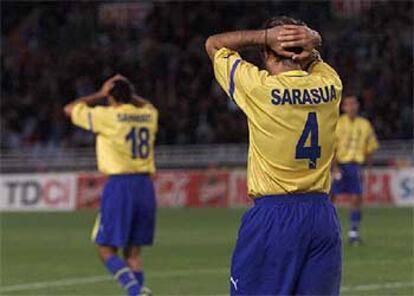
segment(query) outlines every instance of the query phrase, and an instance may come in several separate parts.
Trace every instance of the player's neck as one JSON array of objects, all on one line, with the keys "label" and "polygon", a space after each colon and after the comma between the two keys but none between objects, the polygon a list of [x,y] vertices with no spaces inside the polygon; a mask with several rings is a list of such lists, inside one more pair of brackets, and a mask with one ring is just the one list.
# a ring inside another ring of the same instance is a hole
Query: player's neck
[{"label": "player's neck", "polygon": [[269,65],[267,65],[267,68],[270,74],[273,75],[277,75],[284,72],[299,70],[302,70],[299,64],[287,64],[280,62],[276,63],[273,63]]},{"label": "player's neck", "polygon": [[352,121],[353,121],[357,118],[357,114],[347,114],[348,118]]},{"label": "player's neck", "polygon": [[121,103],[115,102],[110,102],[110,104],[108,104],[112,107],[117,107],[121,105]]}]

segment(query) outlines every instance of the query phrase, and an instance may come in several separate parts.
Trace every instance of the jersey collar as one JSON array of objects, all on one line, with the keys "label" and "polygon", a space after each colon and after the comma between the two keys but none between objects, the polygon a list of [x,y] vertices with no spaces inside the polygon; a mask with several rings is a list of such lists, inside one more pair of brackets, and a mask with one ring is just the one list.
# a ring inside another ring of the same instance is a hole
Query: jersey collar
[{"label": "jersey collar", "polygon": [[292,71],[288,71],[280,73],[279,75],[282,75],[292,77],[300,77],[307,76],[308,74],[308,72],[301,70],[290,70]]}]

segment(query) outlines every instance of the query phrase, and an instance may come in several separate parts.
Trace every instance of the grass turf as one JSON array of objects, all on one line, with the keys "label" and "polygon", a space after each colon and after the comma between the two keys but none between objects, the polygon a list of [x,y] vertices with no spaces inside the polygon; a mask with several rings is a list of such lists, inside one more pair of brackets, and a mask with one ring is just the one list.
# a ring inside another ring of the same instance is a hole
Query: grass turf
[{"label": "grass turf", "polygon": [[[1,246],[0,295],[121,295],[125,292],[118,287],[116,282],[110,279],[98,259],[94,248],[89,239],[90,232],[96,213],[86,211],[69,213],[1,213]],[[146,285],[152,289],[155,295],[228,295],[228,269],[230,262],[230,257],[243,209],[159,209],[158,224],[155,246],[144,250],[144,261],[146,276]],[[414,295],[414,257],[413,253],[414,235],[413,208],[391,208],[365,208],[362,233],[365,243],[362,247],[348,247],[345,237],[347,227],[346,210],[340,209],[344,238],[343,295]],[[13,292],[9,286],[29,284],[39,282],[53,282],[59,280],[64,280],[55,286],[17,287]],[[75,279],[72,283],[66,279]]]}]

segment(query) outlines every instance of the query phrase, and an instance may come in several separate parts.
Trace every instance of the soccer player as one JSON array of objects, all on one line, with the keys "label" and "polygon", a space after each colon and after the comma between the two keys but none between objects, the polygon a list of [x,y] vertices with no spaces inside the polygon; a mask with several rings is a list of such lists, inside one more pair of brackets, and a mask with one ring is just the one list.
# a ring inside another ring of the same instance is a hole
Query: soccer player
[{"label": "soccer player", "polygon": [[[278,17],[268,21],[263,30],[238,31],[210,36],[206,42],[206,50],[213,64],[216,79],[231,99],[235,101],[247,117],[249,130],[248,177],[248,194],[254,201],[254,207],[248,210],[243,217],[232,258],[230,284],[231,295],[339,295],[341,272],[341,244],[339,223],[335,210],[328,197],[330,186],[330,167],[334,155],[335,133],[343,84],[334,69],[322,61],[314,49],[321,41],[319,34],[305,26],[303,22],[287,17]],[[238,51],[249,46],[261,47],[266,70],[262,70],[241,58]]]},{"label": "soccer player", "polygon": [[[103,191],[100,211],[92,235],[94,240],[98,246],[98,254],[107,268],[119,282],[129,295],[151,295],[150,289],[144,287],[144,275],[140,261],[141,246],[151,245],[153,241],[155,225],[156,203],[153,184],[151,178],[155,171],[154,158],[154,143],[157,131],[158,113],[155,107],[145,100],[135,95],[132,84],[123,76],[117,75],[106,81],[100,91],[88,96],[80,98],[64,107],[64,111],[71,119],[74,124],[97,134],[96,147],[98,170],[110,177]],[[109,106],[94,106],[106,98]],[[117,255],[118,247],[123,249],[124,260]]]},{"label": "soccer player", "polygon": [[368,120],[358,115],[359,105],[356,95],[344,96],[342,104],[342,111],[345,113],[339,117],[337,129],[337,142],[336,159],[334,167],[334,179],[332,187],[332,196],[334,201],[337,196],[341,195],[351,201],[348,238],[351,245],[359,245],[361,241],[359,233],[359,227],[361,219],[362,194],[363,190],[363,172],[362,167],[366,162],[370,167],[371,163],[371,156],[379,146],[373,128]]}]

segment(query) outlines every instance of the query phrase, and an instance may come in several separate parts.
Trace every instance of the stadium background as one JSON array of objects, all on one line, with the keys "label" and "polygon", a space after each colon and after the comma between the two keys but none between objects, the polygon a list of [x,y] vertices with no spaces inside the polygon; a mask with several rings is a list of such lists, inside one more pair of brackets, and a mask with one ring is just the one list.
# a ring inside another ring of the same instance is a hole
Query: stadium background
[{"label": "stadium background", "polygon": [[[219,2],[53,2],[1,2],[2,29],[1,160],[0,192],[1,230],[0,294],[15,295],[67,295],[120,294],[118,287],[109,280],[94,254],[94,250],[88,239],[105,177],[96,173],[92,135],[72,126],[62,113],[62,106],[76,97],[92,93],[107,77],[120,72],[132,80],[138,92],[154,103],[160,111],[160,131],[157,143],[157,164],[160,169],[156,181],[160,209],[156,245],[144,253],[149,287],[158,295],[225,295],[227,291],[228,264],[240,217],[247,205],[245,175],[247,128],[243,115],[226,97],[215,82],[203,44],[209,34],[227,30],[257,28],[271,15],[287,14],[303,19],[323,35],[322,55],[341,75],[346,91],[359,95],[363,115],[372,121],[382,146],[374,158],[374,169],[366,176],[365,201],[369,207],[365,210],[362,233],[366,243],[360,248],[344,247],[344,295],[412,295],[414,291],[414,232],[413,209],[414,201],[413,136],[413,5],[411,1],[392,1],[333,0],[329,1]],[[259,62],[259,55],[253,50],[244,53],[248,60]],[[346,231],[346,209],[341,207],[339,213]]]}]

